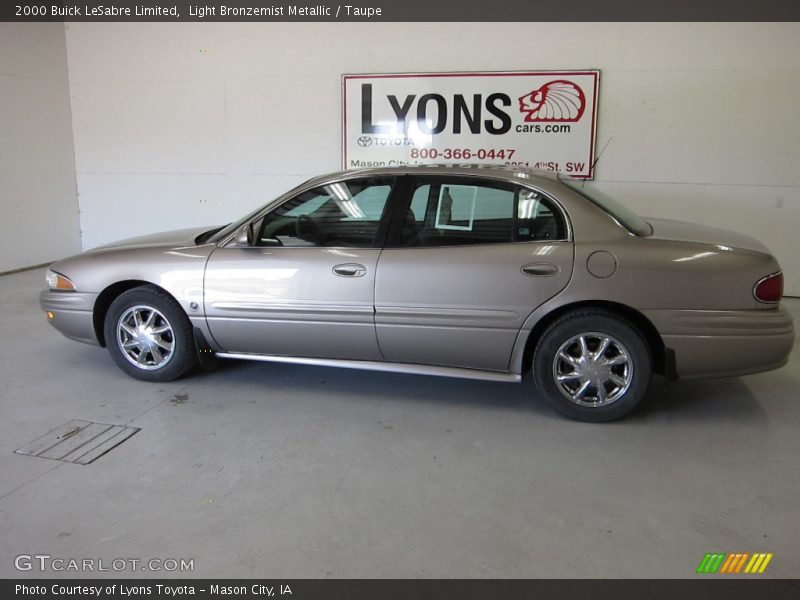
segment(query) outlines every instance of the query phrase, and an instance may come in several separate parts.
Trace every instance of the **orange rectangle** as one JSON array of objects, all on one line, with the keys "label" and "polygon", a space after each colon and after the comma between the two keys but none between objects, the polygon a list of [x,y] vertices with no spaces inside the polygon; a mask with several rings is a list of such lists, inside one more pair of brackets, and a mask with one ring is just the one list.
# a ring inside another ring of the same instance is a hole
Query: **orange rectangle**
[{"label": "orange rectangle", "polygon": [[744,553],[739,555],[740,557],[738,563],[735,568],[735,573],[739,573],[743,567],[746,561],[749,556],[749,553]]}]

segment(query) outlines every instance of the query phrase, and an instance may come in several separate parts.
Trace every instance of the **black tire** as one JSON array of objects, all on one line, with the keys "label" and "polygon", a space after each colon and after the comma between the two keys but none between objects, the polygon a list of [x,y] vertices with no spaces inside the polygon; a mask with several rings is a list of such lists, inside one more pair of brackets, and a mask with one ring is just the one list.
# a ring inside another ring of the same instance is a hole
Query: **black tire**
[{"label": "black tire", "polygon": [[[613,312],[601,309],[582,309],[562,315],[546,329],[536,346],[532,366],[537,389],[554,409],[572,419],[589,422],[604,422],[616,420],[628,414],[644,397],[652,376],[652,356],[648,343],[634,324]],[[559,375],[564,379],[560,384],[555,377]],[[589,386],[581,393],[583,385]]]},{"label": "black tire", "polygon": [[[191,369],[197,362],[196,344],[189,319],[175,299],[156,286],[147,285],[126,291],[115,299],[109,307],[104,324],[104,334],[107,348],[114,362],[127,374],[139,380],[154,382],[166,382],[179,378]],[[127,343],[134,344],[141,338],[119,330],[123,315],[128,316],[126,323],[130,329],[138,313],[142,321],[153,314],[153,326],[146,332],[164,330],[157,333],[145,333],[133,327],[143,337],[144,357],[140,346],[132,346],[129,354],[123,349],[121,337],[125,336]],[[137,364],[135,355],[142,356],[141,363]],[[157,356],[163,361],[160,365]]]}]

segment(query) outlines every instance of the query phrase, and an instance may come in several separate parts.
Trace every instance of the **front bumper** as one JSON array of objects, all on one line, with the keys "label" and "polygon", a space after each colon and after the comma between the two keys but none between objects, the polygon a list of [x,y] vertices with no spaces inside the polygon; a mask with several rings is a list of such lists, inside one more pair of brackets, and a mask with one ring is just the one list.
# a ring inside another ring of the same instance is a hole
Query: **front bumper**
[{"label": "front bumper", "polygon": [[45,290],[40,295],[40,305],[42,309],[53,314],[53,318],[48,319],[51,325],[65,336],[70,339],[95,345],[100,345],[95,333],[93,318],[93,308],[98,294],[79,292],[64,292]]},{"label": "front bumper", "polygon": [[782,308],[773,309],[712,311],[708,310],[655,310],[643,311],[661,334],[665,346],[675,351],[677,375],[682,378],[704,378],[737,376],[775,369],[785,365],[795,342],[792,316]]}]

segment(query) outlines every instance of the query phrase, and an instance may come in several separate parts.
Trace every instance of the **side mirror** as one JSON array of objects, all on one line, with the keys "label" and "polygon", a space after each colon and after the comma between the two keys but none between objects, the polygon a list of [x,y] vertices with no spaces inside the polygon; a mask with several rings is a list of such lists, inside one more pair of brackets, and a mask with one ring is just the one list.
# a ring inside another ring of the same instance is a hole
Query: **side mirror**
[{"label": "side mirror", "polygon": [[237,233],[233,241],[235,246],[240,247],[247,247],[251,245],[251,239],[252,237],[249,226],[245,226]]},{"label": "side mirror", "polygon": [[238,247],[253,247],[257,245],[257,236],[260,232],[263,219],[258,219],[240,228],[233,240],[233,246]]},{"label": "side mirror", "polygon": [[261,233],[263,220],[263,217],[250,223],[250,225],[246,227],[247,233],[247,242],[249,246],[255,246],[260,245],[258,237]]}]

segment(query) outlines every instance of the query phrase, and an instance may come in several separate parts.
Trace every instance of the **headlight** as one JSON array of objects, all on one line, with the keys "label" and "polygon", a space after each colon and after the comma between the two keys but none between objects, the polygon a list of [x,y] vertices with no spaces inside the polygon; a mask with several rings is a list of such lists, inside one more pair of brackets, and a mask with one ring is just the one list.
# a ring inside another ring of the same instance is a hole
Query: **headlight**
[{"label": "headlight", "polygon": [[68,278],[56,272],[48,270],[46,274],[46,280],[50,289],[66,291],[74,291],[76,288],[75,284]]}]

